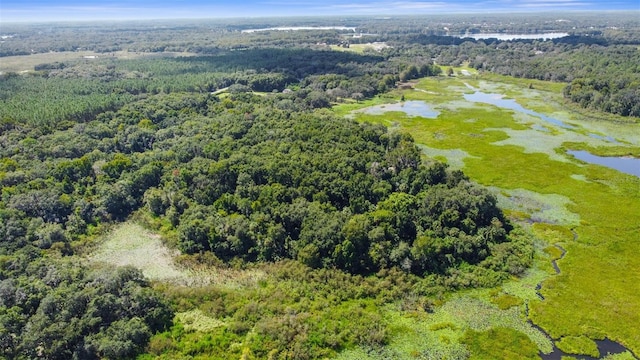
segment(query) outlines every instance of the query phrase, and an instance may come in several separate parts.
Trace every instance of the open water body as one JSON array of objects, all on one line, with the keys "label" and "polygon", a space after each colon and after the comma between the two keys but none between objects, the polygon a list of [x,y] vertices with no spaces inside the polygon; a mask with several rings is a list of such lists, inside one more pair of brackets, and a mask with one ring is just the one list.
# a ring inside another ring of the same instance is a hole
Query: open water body
[{"label": "open water body", "polygon": [[243,33],[250,33],[268,31],[289,31],[312,30],[332,30],[349,31],[356,32],[356,27],[334,26],[292,26],[290,27],[276,27],[253,29],[247,29],[240,31]]},{"label": "open water body", "polygon": [[572,155],[578,159],[590,163],[605,166],[619,171],[625,173],[640,177],[640,159],[629,157],[605,157],[594,155],[586,151],[568,151],[568,154]]},{"label": "open water body", "polygon": [[510,40],[525,39],[534,40],[541,39],[546,40],[560,38],[565,37],[569,35],[568,33],[554,32],[556,33],[548,33],[526,34],[513,34],[495,33],[473,34],[466,34],[458,36],[461,38],[472,38],[476,40],[485,39],[491,39],[506,40],[504,41]]},{"label": "open water body", "polygon": [[366,108],[357,111],[359,112],[371,115],[382,115],[383,113],[395,111],[403,112],[409,116],[413,116],[427,118],[436,118],[440,113],[437,111],[432,109],[428,104],[423,101],[406,101],[400,103],[379,105]]}]

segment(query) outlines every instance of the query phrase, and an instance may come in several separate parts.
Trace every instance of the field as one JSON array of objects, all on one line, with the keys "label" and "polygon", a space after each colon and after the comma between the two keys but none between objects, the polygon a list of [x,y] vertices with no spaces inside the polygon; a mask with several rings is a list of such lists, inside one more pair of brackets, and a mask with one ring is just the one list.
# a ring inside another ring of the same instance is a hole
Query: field
[{"label": "field", "polygon": [[158,53],[151,53],[120,51],[105,53],[98,53],[91,51],[65,51],[63,52],[55,52],[15,56],[11,56],[3,57],[0,63],[0,74],[10,72],[21,73],[33,71],[35,66],[42,64],[48,64],[58,62],[71,62],[84,61],[88,62],[98,59],[125,59],[154,58],[186,56],[192,56],[195,54],[185,53],[166,52]]},{"label": "field", "polygon": [[[397,112],[380,115],[350,114],[354,109],[381,103],[380,97],[368,103],[339,106],[334,110],[339,114],[353,116],[360,121],[380,123],[410,133],[422,147],[424,154],[446,160],[454,167],[463,169],[473,180],[493,188],[512,217],[528,224],[545,245],[561,245],[567,255],[557,262],[560,274],[548,271],[540,291],[543,300],[536,297],[526,299],[517,293],[513,294],[529,304],[528,317],[557,340],[567,337],[586,337],[593,340],[607,338],[620,342],[636,354],[640,353],[640,284],[640,261],[636,255],[640,249],[640,234],[638,210],[640,206],[640,179],[603,167],[579,162],[564,152],[570,149],[586,149],[595,154],[638,154],[640,128],[636,122],[595,114],[585,117],[575,112],[562,98],[558,84],[516,79],[491,75],[477,75],[456,70],[458,76],[423,79],[411,90],[395,93],[395,99],[385,99],[392,103],[403,95],[406,100],[424,100],[441,114],[435,119],[409,117]],[[551,124],[538,117],[500,108],[492,105],[466,101],[463,95],[474,93],[471,87],[486,93],[498,93],[513,99],[526,108],[559,120],[572,128],[567,128]],[[602,139],[604,135],[616,138],[615,142]],[[549,262],[550,258],[540,257],[539,262]]]},{"label": "field", "polygon": [[255,285],[259,279],[263,278],[264,274],[258,270],[248,270],[240,271],[228,268],[223,268],[203,266],[193,266],[179,263],[179,251],[171,249],[163,244],[159,236],[135,222],[125,222],[112,229],[104,238],[100,240],[96,250],[88,255],[89,261],[116,266],[132,266],[140,269],[147,278],[153,281],[180,286],[204,286],[215,285],[222,288],[238,288]]},{"label": "field", "polygon": [[386,48],[391,47],[385,43],[379,42],[374,43],[354,44],[349,44],[349,47],[345,47],[337,45],[332,45],[330,46],[332,50],[341,51],[349,51],[357,53],[363,53],[367,50],[380,51]]}]

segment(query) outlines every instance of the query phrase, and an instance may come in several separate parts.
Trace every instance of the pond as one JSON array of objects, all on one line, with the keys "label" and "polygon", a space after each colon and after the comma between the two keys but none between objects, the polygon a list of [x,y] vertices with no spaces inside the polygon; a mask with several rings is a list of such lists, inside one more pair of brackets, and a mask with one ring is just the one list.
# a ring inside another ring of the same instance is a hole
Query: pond
[{"label": "pond", "polygon": [[566,129],[573,129],[576,127],[565,123],[560,120],[547,116],[525,108],[513,99],[504,99],[502,94],[492,93],[484,93],[468,85],[467,86],[475,91],[473,94],[464,94],[464,98],[468,101],[490,104],[502,108],[508,109],[533,116],[537,117],[547,122]]},{"label": "pond", "polygon": [[381,115],[385,113],[394,111],[399,112],[404,112],[406,115],[427,118],[435,118],[439,115],[438,111],[434,110],[427,104],[423,101],[407,101],[399,103],[378,105],[358,110],[356,112],[372,115]]},{"label": "pond", "polygon": [[292,26],[290,27],[276,27],[253,29],[247,29],[240,31],[243,33],[249,33],[269,31],[289,31],[312,30],[330,30],[349,31],[356,32],[356,27],[334,26]]},{"label": "pond", "polygon": [[525,34],[515,34],[493,33],[466,34],[458,36],[461,38],[472,38],[476,40],[483,39],[493,39],[493,38],[506,41],[510,40],[525,39],[535,40],[540,39],[546,40],[559,38],[568,36],[568,33],[563,33],[557,32],[555,33],[547,33]]},{"label": "pond", "polygon": [[580,160],[593,164],[601,165],[607,167],[629,174],[640,177],[640,159],[631,157],[605,157],[594,155],[586,151],[568,151],[567,153]]}]

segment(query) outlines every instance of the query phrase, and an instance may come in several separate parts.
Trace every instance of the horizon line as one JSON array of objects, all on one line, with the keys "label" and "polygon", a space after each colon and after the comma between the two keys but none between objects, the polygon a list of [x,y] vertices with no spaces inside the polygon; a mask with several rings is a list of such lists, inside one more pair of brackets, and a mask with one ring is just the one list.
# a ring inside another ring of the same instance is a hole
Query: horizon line
[{"label": "horizon line", "polygon": [[238,16],[234,15],[208,16],[177,16],[175,17],[169,16],[130,18],[117,17],[77,19],[34,19],[2,20],[2,24],[28,24],[71,23],[104,22],[132,22],[141,21],[145,22],[162,21],[182,21],[191,20],[200,21],[221,20],[244,19],[256,19],[311,18],[339,18],[352,17],[367,18],[390,19],[400,17],[430,17],[448,15],[489,15],[532,14],[545,15],[575,13],[621,13],[636,12],[640,13],[640,9],[613,9],[609,10],[597,9],[548,9],[544,10],[538,9],[532,10],[522,9],[516,10],[512,9],[501,11],[498,9],[493,9],[480,12],[476,11],[440,11],[429,13],[422,13],[370,14],[361,13],[345,14],[294,14],[272,15],[248,15]]}]

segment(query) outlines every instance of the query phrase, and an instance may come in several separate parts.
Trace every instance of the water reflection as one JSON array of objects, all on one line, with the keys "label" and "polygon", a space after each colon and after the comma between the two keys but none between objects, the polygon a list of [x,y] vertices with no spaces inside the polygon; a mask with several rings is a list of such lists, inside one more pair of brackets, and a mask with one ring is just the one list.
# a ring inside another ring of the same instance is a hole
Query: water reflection
[{"label": "water reflection", "polygon": [[640,177],[640,159],[631,157],[605,157],[594,155],[586,151],[568,151],[569,154],[580,160],[590,163],[604,166],[629,174]]},{"label": "water reflection", "polygon": [[590,133],[589,135],[590,137],[602,140],[613,143],[615,143],[619,144],[621,142],[619,142],[614,138],[610,136],[604,136],[596,134]]},{"label": "water reflection", "polygon": [[426,118],[435,118],[439,115],[438,111],[434,110],[427,104],[423,101],[407,101],[399,103],[379,105],[366,108],[356,111],[363,113],[373,115],[381,115],[386,112],[396,111],[403,112],[409,116],[416,116]]}]

